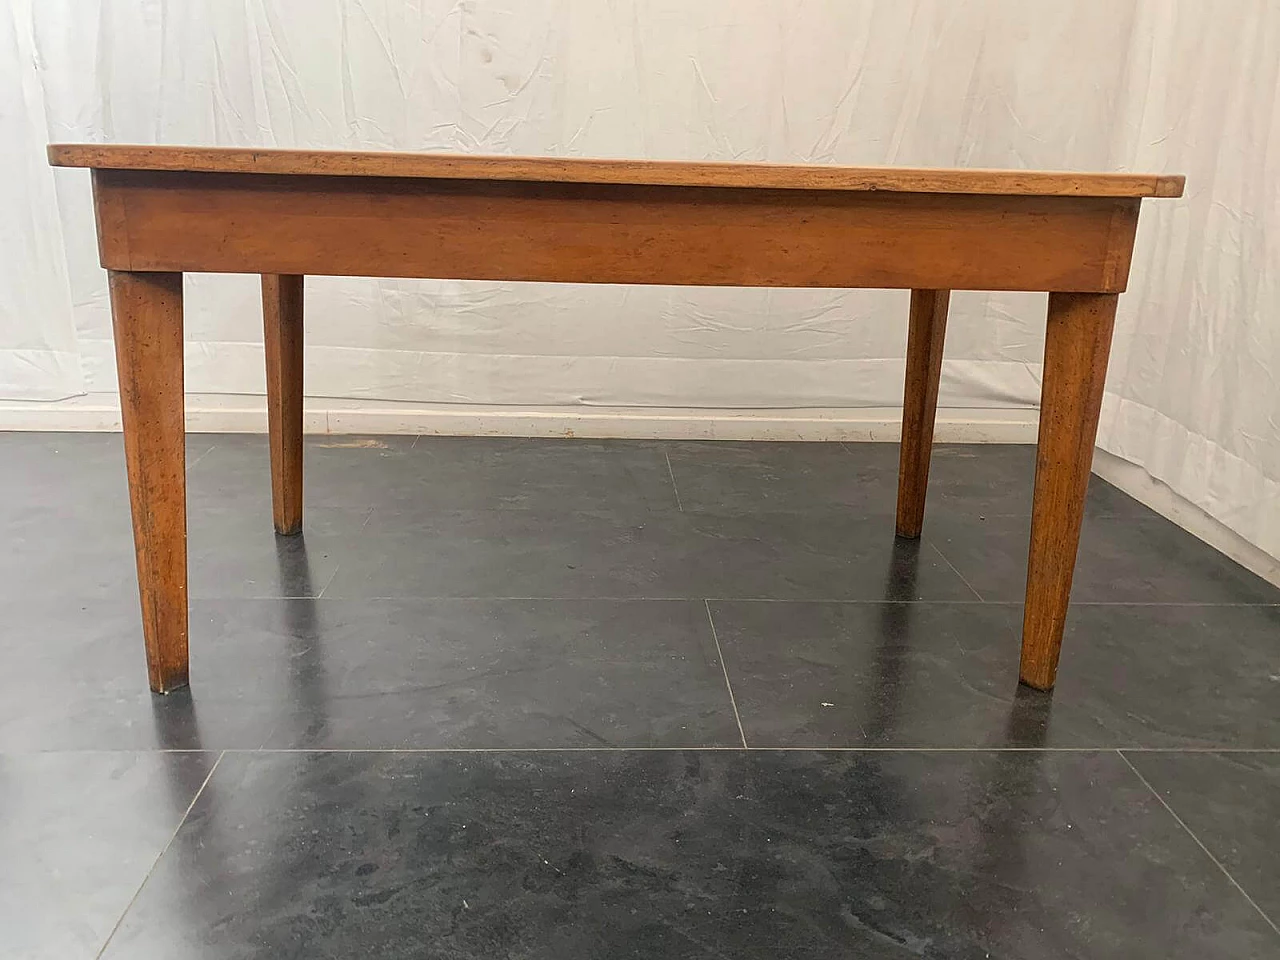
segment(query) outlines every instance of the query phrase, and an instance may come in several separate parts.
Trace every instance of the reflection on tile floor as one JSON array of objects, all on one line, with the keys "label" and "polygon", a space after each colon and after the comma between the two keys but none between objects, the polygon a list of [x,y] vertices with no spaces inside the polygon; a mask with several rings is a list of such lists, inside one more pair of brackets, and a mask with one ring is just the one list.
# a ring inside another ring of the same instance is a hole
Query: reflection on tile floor
[{"label": "reflection on tile floor", "polygon": [[1034,956],[1132,957],[1137,936],[1152,957],[1263,956],[1275,946],[1274,933],[1115,753],[852,753],[659,751],[588,754],[228,754],[109,946],[106,957],[247,956],[629,957]]},{"label": "reflection on tile floor", "polygon": [[146,692],[120,437],[106,435],[0,434],[0,718],[0,957],[753,957],[1271,957],[1280,955],[1274,825],[1280,821],[1280,593],[1095,478],[1059,680],[1052,698],[1016,686],[1016,667],[1033,459],[1029,447],[940,446],[935,454],[924,540],[914,545],[891,537],[898,450],[893,445],[309,438],[306,535],[279,541],[271,532],[266,446],[262,437],[189,437],[193,689],[160,699]]}]

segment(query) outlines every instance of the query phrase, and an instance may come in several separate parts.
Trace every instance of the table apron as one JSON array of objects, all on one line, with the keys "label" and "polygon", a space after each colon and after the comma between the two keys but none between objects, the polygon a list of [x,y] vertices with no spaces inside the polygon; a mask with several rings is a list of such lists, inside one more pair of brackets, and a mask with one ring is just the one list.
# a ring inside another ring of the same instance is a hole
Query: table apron
[{"label": "table apron", "polygon": [[95,169],[93,179],[101,262],[105,268],[124,271],[207,272],[726,286],[946,289],[1121,292],[1127,283],[1140,199],[1132,198],[934,194],[846,191],[213,173]]}]

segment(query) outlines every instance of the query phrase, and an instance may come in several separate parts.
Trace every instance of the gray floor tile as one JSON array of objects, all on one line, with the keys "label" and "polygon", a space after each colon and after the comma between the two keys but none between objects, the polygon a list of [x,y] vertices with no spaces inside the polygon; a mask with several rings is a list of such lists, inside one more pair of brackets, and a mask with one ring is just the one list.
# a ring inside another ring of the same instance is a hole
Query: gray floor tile
[{"label": "gray floor tile", "polygon": [[1261,958],[1275,956],[1280,939],[1115,753],[816,754],[708,753],[413,755],[379,754],[228,755],[106,950],[106,958],[393,957],[732,957],[739,958],[920,957]]},{"label": "gray floor tile", "polygon": [[[55,510],[120,502],[128,509],[127,480],[122,435],[117,433],[47,432],[0,432],[0,502],[6,506],[0,513],[0,522],[7,520],[23,507],[45,506]],[[214,444],[210,435],[189,434],[186,439],[186,456],[188,467],[197,462]]]},{"label": "gray floor tile", "polygon": [[10,668],[0,679],[0,749],[258,748],[445,748],[741,745],[740,735],[703,602],[688,601],[399,601],[197,600],[191,613],[192,689],[157,699],[147,690],[138,613],[133,604],[0,603],[0,614],[11,627],[0,638],[0,656]]},{"label": "gray floor tile", "polygon": [[810,443],[707,441],[667,442],[666,449],[684,510],[726,513],[845,510],[863,514],[891,514],[895,508],[898,449],[897,444],[869,444]]},{"label": "gray floor tile", "polygon": [[[274,535],[269,509],[257,513],[230,505],[190,505],[188,517],[188,588],[192,597],[315,596],[337,570],[343,550],[356,542],[369,512],[335,508],[319,508],[308,511],[303,537],[279,538]],[[122,595],[137,597],[136,569],[128,497],[121,501],[57,509],[43,507],[24,510],[5,524],[6,550],[0,553],[0,599],[61,598],[109,600]]]},{"label": "gray floor tile", "polygon": [[[828,443],[692,441],[665,444],[684,509],[718,512],[807,511],[813,512],[854,511],[866,515],[894,514],[900,450],[898,443]],[[1027,445],[937,444],[932,451],[926,516],[988,517],[1030,515],[1035,464],[1035,447]],[[1148,509],[1096,476],[1090,484],[1086,507],[1089,517],[1147,516]]]},{"label": "gray floor tile", "polygon": [[13,755],[0,754],[0,956],[24,960],[90,960],[96,956],[177,827],[215,761],[214,755],[179,753],[60,753]]},{"label": "gray floor tile", "polygon": [[[364,437],[318,436],[307,438],[304,456],[304,497],[306,507],[381,507],[415,517],[443,510],[521,508],[604,510],[621,514],[678,509],[662,446],[632,441],[438,437]],[[211,452],[190,472],[190,493],[193,500],[270,510],[269,454],[265,436],[219,435]]]},{"label": "gray floor tile", "polygon": [[505,597],[751,598],[926,599],[973,599],[974,594],[934,550],[894,541],[892,523],[877,519],[785,513],[753,515],[656,514],[640,520],[599,511],[444,511],[412,520],[395,511],[375,511],[364,536],[348,552],[325,596],[342,597],[488,596]]},{"label": "gray floor tile", "polygon": [[1273,924],[1280,924],[1280,800],[1280,753],[1154,753],[1130,752],[1125,756],[1213,855],[1267,915]]},{"label": "gray floor tile", "polygon": [[357,551],[369,515],[367,510],[332,507],[308,510],[301,536],[276,537],[269,512],[256,514],[229,505],[194,509],[189,518],[189,565],[190,590],[192,598],[261,597],[317,597],[334,576],[346,556]]},{"label": "gray floor tile", "polygon": [[1271,673],[1280,626],[1280,607],[1075,605],[1068,621],[1058,682],[1052,696],[1017,686],[1022,608],[995,604],[869,604],[713,602],[711,610],[748,743],[753,746],[826,747],[890,746],[895,747],[1280,747],[1280,700]]},{"label": "gray floor tile", "polygon": [[[1280,603],[1280,589],[1264,581],[1187,532],[1157,514],[1140,519],[1085,517],[1073,581],[1072,600],[1093,602],[1224,603]],[[1027,517],[990,517],[984,520],[949,516],[929,521],[924,534],[987,601],[1021,601],[1025,591],[1030,522]]]},{"label": "gray floor tile", "polygon": [[[1035,446],[1027,444],[936,444],[932,450],[928,499],[928,508],[937,507],[943,515],[972,516],[1030,516],[1033,496],[1035,467]],[[1149,509],[1097,476],[1090,478],[1086,499],[1086,515],[1092,518],[1137,518],[1151,515]]]},{"label": "gray floor tile", "polygon": [[1181,746],[1280,747],[1280,685],[1274,680],[1280,608],[1264,606],[1135,605],[1129,606],[1076,604],[1068,613],[1057,684],[1052,697],[1052,714],[1072,717],[1073,742],[1170,747]]}]

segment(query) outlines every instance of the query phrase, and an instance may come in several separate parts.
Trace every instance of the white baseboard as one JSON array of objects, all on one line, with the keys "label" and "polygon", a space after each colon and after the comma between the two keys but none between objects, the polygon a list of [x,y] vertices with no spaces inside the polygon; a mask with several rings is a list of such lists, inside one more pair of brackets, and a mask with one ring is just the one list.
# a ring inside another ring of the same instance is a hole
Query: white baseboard
[{"label": "white baseboard", "polygon": [[[826,441],[898,441],[901,433],[901,409],[890,408],[765,410],[609,407],[491,407],[447,404],[412,404],[308,398],[304,407],[304,430],[317,434],[401,434],[479,436]],[[1280,585],[1280,560],[1270,556],[1149,475],[1141,467],[1098,449],[1092,465],[1095,473],[1269,582]],[[49,402],[0,401],[0,430],[87,431],[119,431],[122,425],[115,395],[102,393]],[[936,442],[1035,443],[1039,412],[1033,409],[939,409],[935,429]],[[260,396],[187,395],[188,431],[258,433],[266,431],[265,399]]]},{"label": "white baseboard", "polygon": [[[759,410],[627,407],[521,407],[339,400],[309,397],[304,404],[304,431],[316,434],[393,434],[654,439],[759,439],[813,441],[896,441],[901,435],[901,409],[881,408]],[[117,431],[122,427],[115,394],[92,394],[53,402],[0,401],[0,430]],[[939,409],[935,431],[937,442],[1035,442],[1037,410],[1021,408],[1000,409]],[[266,426],[265,400],[262,396],[187,395],[186,418],[188,432],[265,432]]]}]

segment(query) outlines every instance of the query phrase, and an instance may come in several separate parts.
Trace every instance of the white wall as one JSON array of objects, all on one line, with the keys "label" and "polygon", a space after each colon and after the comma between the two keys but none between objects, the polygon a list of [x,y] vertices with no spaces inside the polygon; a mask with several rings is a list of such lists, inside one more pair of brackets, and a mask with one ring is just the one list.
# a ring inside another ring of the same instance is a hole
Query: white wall
[{"label": "white wall", "polygon": [[[1186,199],[1146,203],[1129,294],[1123,298],[1100,444],[1146,471],[1273,556],[1280,556],[1280,310],[1280,100],[1280,5],[1266,0],[966,0],[613,0],[327,0],[11,0],[0,30],[0,396],[45,399],[114,389],[104,276],[96,263],[86,174],[45,169],[40,151],[47,140],[454,150],[497,153],[1186,172]],[[899,403],[907,300],[904,292],[776,291],[315,279],[308,282],[308,394],[357,400],[675,408],[885,407]],[[960,293],[954,297],[941,402],[951,408],[1031,407],[1037,401],[1044,296]],[[253,277],[195,277],[187,285],[188,389],[201,393],[250,394],[263,391],[260,319]]]}]

